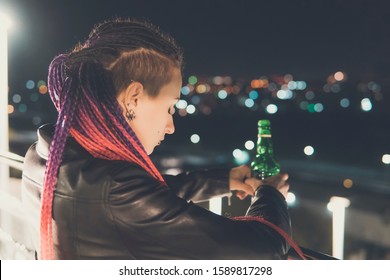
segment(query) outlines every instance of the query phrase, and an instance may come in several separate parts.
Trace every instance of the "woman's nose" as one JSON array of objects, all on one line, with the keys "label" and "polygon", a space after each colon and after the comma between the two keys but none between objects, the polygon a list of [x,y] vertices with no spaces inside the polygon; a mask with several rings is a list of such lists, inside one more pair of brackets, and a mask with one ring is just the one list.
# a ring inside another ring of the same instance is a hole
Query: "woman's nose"
[{"label": "woman's nose", "polygon": [[168,121],[166,128],[166,133],[169,134],[173,134],[175,130],[174,121],[173,122],[173,118],[172,115]]}]

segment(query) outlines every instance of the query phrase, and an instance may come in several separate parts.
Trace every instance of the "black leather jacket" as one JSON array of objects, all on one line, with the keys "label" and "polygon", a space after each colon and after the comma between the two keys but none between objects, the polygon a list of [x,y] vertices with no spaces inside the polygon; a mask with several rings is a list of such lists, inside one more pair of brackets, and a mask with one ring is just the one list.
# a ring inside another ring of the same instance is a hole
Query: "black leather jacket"
[{"label": "black leather jacket", "polygon": [[[94,158],[71,137],[69,137],[66,146],[56,185],[53,206],[54,242],[57,258],[62,259],[283,259],[287,253],[289,246],[281,236],[269,227],[254,221],[235,221],[208,211],[192,202],[229,194],[228,183],[228,170],[207,170],[184,173],[176,176],[164,176],[169,187],[162,185],[137,164],[121,161],[110,161]],[[46,125],[38,130],[38,142],[32,145],[26,155],[22,181],[23,187],[22,195],[28,219],[31,223],[31,233],[37,252],[39,248],[40,199],[49,147],[54,127]],[[290,234],[290,222],[285,201],[282,195],[272,187],[264,186],[257,191],[248,211],[248,215],[264,217]]]}]

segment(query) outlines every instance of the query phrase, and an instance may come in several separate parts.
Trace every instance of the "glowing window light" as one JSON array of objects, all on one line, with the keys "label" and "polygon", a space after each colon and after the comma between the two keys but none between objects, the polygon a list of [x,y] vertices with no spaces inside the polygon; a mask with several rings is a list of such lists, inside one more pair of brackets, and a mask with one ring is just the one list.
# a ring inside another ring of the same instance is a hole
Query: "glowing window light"
[{"label": "glowing window light", "polygon": [[266,111],[266,112],[270,114],[274,114],[278,111],[278,107],[274,104],[269,104],[268,106],[267,104]]},{"label": "glowing window light", "polygon": [[194,114],[196,110],[195,106],[193,105],[188,105],[186,109],[187,113],[190,114]]},{"label": "glowing window light", "polygon": [[235,149],[233,152],[233,155],[235,163],[239,165],[248,163],[250,159],[249,153],[247,151],[243,151],[239,149]]},{"label": "glowing window light", "polygon": [[220,90],[218,93],[218,98],[222,99],[226,99],[228,95],[229,94],[225,91],[227,90]]},{"label": "glowing window light", "polygon": [[304,149],[304,153],[308,156],[310,156],[314,154],[314,148],[311,146],[306,146]]},{"label": "glowing window light", "polygon": [[382,157],[382,162],[385,164],[390,164],[390,154],[384,154]]},{"label": "glowing window light", "polygon": [[296,197],[294,193],[290,192],[287,193],[286,201],[289,206],[291,206],[295,205],[296,201]]},{"label": "glowing window light", "polygon": [[245,142],[245,148],[248,150],[253,150],[255,146],[254,142],[250,140],[249,140]]},{"label": "glowing window light", "polygon": [[15,94],[14,96],[13,94],[12,101],[15,103],[20,103],[22,98],[21,99],[21,95],[17,94]]},{"label": "glowing window light", "polygon": [[254,105],[254,101],[251,99],[249,98],[245,100],[245,106],[249,108],[253,107]]},{"label": "glowing window light", "polygon": [[314,105],[314,111],[317,112],[322,112],[324,110],[324,106],[320,103],[318,103]]},{"label": "glowing window light", "polygon": [[363,111],[371,111],[372,109],[372,104],[369,98],[365,98],[361,100],[361,107]]},{"label": "glowing window light", "polygon": [[340,101],[340,106],[344,108],[348,108],[350,105],[350,101],[348,100],[350,99],[344,98]]},{"label": "glowing window light", "polygon": [[193,75],[188,78],[188,83],[192,85],[195,85],[198,81],[197,77]]},{"label": "glowing window light", "polygon": [[253,90],[249,92],[249,97],[254,100],[256,100],[259,96],[258,92],[255,90]]},{"label": "glowing window light", "polygon": [[344,80],[345,75],[344,74],[343,72],[339,71],[334,74],[334,78],[336,81],[340,81]]},{"label": "glowing window light", "polygon": [[184,95],[188,95],[190,92],[191,91],[189,87],[188,86],[184,86],[183,88],[182,86],[181,93]]},{"label": "glowing window light", "polygon": [[343,181],[343,185],[344,187],[349,189],[350,188],[353,186],[353,181],[350,179],[346,179]]},{"label": "glowing window light", "polygon": [[190,139],[192,143],[196,144],[199,143],[200,139],[200,136],[198,134],[194,134],[192,135],[191,135]]},{"label": "glowing window light", "polygon": [[26,88],[29,89],[33,89],[35,86],[35,82],[31,80],[28,80],[26,83]]},{"label": "glowing window light", "polygon": [[176,103],[176,107],[179,109],[184,109],[186,108],[188,104],[186,100],[180,100]]}]

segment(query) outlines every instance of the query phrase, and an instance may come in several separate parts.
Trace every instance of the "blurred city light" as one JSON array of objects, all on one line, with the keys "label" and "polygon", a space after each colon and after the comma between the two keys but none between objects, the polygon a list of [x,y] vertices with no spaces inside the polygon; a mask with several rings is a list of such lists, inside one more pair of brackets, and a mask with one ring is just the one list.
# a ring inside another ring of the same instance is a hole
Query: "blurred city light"
[{"label": "blurred city light", "polygon": [[221,99],[226,99],[227,95],[228,95],[226,91],[227,90],[220,90],[218,93],[218,97]]},{"label": "blurred city light", "polygon": [[361,107],[363,111],[371,111],[372,107],[372,104],[369,98],[365,98],[361,100]]},{"label": "blurred city light", "polygon": [[344,80],[345,75],[344,74],[343,72],[339,71],[340,72],[336,72],[334,75],[334,79],[337,81],[341,81]]},{"label": "blurred city light", "polygon": [[350,188],[353,186],[353,181],[350,179],[346,179],[343,181],[343,185],[344,187],[349,189]]},{"label": "blurred city light", "polygon": [[250,140],[249,140],[245,142],[245,148],[248,150],[253,150],[255,146],[254,142]]},{"label": "blurred city light", "polygon": [[248,163],[250,159],[250,156],[248,152],[239,149],[235,149],[233,152],[234,162],[238,165],[240,165]]},{"label": "blurred city light", "polygon": [[310,156],[314,154],[314,148],[311,146],[306,146],[304,149],[304,153],[308,156]]},{"label": "blurred city light", "polygon": [[390,154],[384,154],[382,157],[382,162],[385,164],[390,164]]},{"label": "blurred city light", "polygon": [[278,111],[278,107],[274,104],[269,104],[266,108],[266,112],[270,114],[274,114]]},{"label": "blurred city light", "polygon": [[195,106],[193,105],[188,105],[186,109],[187,113],[190,114],[194,114],[196,110]]},{"label": "blurred city light", "polygon": [[186,100],[181,100],[183,99],[179,100],[176,104],[176,107],[179,109],[184,109],[186,108],[188,104]]},{"label": "blurred city light", "polygon": [[340,102],[340,106],[344,108],[346,108],[350,106],[350,102],[349,99],[345,98],[343,98]]},{"label": "blurred city light", "polygon": [[288,192],[286,199],[287,204],[290,206],[294,206],[296,203],[296,197],[294,193],[290,192]]},{"label": "blurred city light", "polygon": [[188,83],[192,85],[195,85],[198,81],[197,77],[193,75],[194,76],[190,76],[188,79]]},{"label": "blurred city light", "polygon": [[195,134],[191,135],[190,139],[192,143],[197,144],[195,143],[199,143],[200,139],[200,136],[198,134]]}]

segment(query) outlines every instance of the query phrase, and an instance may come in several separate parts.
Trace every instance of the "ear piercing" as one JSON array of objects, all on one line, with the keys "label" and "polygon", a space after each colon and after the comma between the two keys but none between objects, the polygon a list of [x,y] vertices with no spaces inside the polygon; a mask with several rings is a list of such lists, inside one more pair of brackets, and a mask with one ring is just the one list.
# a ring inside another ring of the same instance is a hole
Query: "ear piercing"
[{"label": "ear piercing", "polygon": [[125,113],[127,114],[125,114],[127,119],[129,120],[127,121],[131,121],[136,118],[134,110],[130,109],[130,110]]}]

